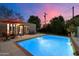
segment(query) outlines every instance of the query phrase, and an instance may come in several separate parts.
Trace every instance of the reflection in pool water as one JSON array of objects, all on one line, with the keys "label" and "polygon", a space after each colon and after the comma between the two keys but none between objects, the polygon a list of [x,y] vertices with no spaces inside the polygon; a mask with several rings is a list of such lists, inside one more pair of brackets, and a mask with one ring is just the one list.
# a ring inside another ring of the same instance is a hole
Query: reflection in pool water
[{"label": "reflection in pool water", "polygon": [[44,36],[33,38],[29,40],[26,40],[18,42],[16,43],[26,50],[32,54],[32,55],[37,56],[73,56],[73,50],[70,42],[70,38],[66,37],[58,36],[48,35],[44,35]]}]

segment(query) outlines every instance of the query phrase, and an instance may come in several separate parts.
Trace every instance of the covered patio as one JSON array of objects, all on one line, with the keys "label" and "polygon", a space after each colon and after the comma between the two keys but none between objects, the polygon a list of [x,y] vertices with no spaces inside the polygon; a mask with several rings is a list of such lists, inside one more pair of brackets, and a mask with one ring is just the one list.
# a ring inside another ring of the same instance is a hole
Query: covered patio
[{"label": "covered patio", "polygon": [[[6,37],[6,39],[11,39],[11,38],[15,38],[15,36],[18,36],[19,35],[21,36],[22,35],[28,34],[30,32],[30,30],[33,32],[36,32],[36,25],[34,24],[34,26],[30,26],[33,25],[33,24],[28,25],[28,24],[20,20],[12,19],[10,20],[10,19],[7,19],[7,20],[0,20],[0,34],[2,35],[0,36],[1,39],[1,36],[3,36],[3,39],[4,39],[4,37]],[[33,28],[35,29],[33,30]],[[32,28],[32,29],[31,28]],[[33,30],[33,31],[32,31]]]}]

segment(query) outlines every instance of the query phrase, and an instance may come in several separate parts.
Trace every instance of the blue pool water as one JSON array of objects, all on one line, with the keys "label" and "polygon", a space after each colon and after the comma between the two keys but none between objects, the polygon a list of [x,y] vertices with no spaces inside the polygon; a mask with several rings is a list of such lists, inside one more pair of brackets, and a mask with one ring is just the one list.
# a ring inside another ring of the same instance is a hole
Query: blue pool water
[{"label": "blue pool water", "polygon": [[34,38],[31,39],[18,42],[16,43],[24,49],[31,53],[32,55],[37,56],[73,56],[73,50],[71,46],[70,39],[67,37],[58,36],[50,35],[46,35],[42,36]]}]

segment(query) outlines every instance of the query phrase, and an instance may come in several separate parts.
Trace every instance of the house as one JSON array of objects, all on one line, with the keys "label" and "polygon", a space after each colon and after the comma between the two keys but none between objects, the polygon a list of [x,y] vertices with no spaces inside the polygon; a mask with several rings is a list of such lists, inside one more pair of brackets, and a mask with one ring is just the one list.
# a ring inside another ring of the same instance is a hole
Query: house
[{"label": "house", "polygon": [[[2,35],[3,33],[4,37],[6,34],[7,36],[11,36],[15,35],[13,36],[20,35],[24,35],[30,33],[36,33],[36,25],[35,24],[27,23],[26,23],[22,21],[17,19],[18,20],[14,19],[6,19],[4,20],[0,20],[0,34]],[[4,34],[5,34],[5,35],[4,35]]]}]

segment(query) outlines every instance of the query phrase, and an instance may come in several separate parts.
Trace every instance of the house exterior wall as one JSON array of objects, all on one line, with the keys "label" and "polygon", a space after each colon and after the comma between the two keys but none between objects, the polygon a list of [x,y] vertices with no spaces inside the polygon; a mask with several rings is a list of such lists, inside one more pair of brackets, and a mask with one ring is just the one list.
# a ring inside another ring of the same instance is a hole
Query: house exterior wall
[{"label": "house exterior wall", "polygon": [[36,25],[35,24],[27,23],[17,23],[19,24],[15,23],[0,23],[0,33],[6,33],[8,35],[14,34],[16,35],[21,34],[19,32],[20,30],[20,26],[23,26],[23,31],[22,29],[23,35],[31,33],[36,33]]},{"label": "house exterior wall", "polygon": [[31,23],[27,23],[26,25],[28,26],[29,34],[31,32],[32,33],[36,33],[36,25]]},{"label": "house exterior wall", "polygon": [[28,34],[29,32],[28,26],[26,26],[28,25],[24,26],[24,34]]},{"label": "house exterior wall", "polygon": [[7,33],[7,24],[0,23],[0,33],[5,33],[3,32]]}]

